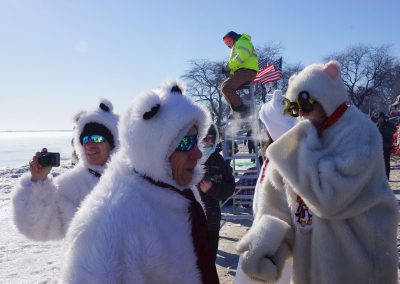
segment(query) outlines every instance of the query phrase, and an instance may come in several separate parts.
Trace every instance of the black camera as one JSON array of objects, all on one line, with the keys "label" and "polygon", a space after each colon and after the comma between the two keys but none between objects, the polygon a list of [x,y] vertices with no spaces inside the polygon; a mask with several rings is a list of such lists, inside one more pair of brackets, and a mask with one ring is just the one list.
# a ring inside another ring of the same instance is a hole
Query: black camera
[{"label": "black camera", "polygon": [[218,183],[222,182],[223,177],[218,166],[207,166],[206,169],[204,177],[205,180],[208,180],[213,182]]},{"label": "black camera", "polygon": [[55,167],[59,167],[60,165],[60,153],[52,152],[44,152],[46,153],[42,153],[38,158],[38,163],[43,167],[49,167],[47,166]]}]

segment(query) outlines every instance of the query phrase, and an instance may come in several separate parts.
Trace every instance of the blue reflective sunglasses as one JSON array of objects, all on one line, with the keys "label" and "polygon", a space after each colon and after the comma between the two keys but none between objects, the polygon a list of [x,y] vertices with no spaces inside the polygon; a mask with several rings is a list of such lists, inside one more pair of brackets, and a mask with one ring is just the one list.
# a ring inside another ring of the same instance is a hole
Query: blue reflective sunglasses
[{"label": "blue reflective sunglasses", "polygon": [[82,140],[83,145],[84,145],[88,143],[89,143],[89,139],[94,143],[98,144],[99,143],[103,143],[105,141],[105,137],[100,135],[87,135],[89,136],[84,136]]},{"label": "blue reflective sunglasses", "polygon": [[192,150],[196,145],[197,147],[198,140],[198,136],[196,135],[192,135],[194,136],[186,136],[182,138],[182,139],[176,148],[177,151],[186,152]]}]

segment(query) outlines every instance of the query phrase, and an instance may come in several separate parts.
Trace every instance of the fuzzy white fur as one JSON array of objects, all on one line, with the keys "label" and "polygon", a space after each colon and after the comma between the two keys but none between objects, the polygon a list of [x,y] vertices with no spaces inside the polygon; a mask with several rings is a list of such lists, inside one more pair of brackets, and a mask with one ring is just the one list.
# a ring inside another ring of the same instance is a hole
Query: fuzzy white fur
[{"label": "fuzzy white fur", "polygon": [[[108,128],[114,136],[114,140],[116,147],[112,150],[110,155],[115,152],[119,144],[117,126],[118,120],[118,116],[111,112],[106,112],[98,108],[94,110],[81,112],[75,116],[76,126],[74,130],[74,138],[75,148],[79,156],[79,163],[72,169],[53,179],[49,174],[48,178],[42,181],[32,182],[30,173],[24,174],[13,191],[12,202],[12,207],[13,221],[20,233],[33,240],[40,241],[58,240],[63,238],[75,213],[78,209],[82,201],[91,191],[100,179],[89,173],[88,168],[94,169],[102,174],[106,166],[96,166],[89,164],[84,153],[83,147],[79,141],[79,137],[82,130],[86,123],[93,122],[97,122],[102,124]],[[105,103],[112,111],[112,104],[108,101],[104,99],[99,103]]]},{"label": "fuzzy white fur", "polygon": [[58,240],[64,237],[71,221],[81,202],[85,197],[95,186],[100,179],[89,173],[87,168],[80,162],[76,167],[53,179],[50,177],[43,181],[31,182],[31,177],[30,173],[25,174],[21,177],[20,181],[13,191],[12,204],[13,216],[13,220],[20,233],[33,240],[40,241]]},{"label": "fuzzy white fur", "polygon": [[[276,141],[268,148],[267,154],[270,159],[267,170],[267,181],[264,188],[260,193],[261,207],[258,214],[276,217],[290,224],[291,228],[285,240],[293,250],[293,269],[292,282],[301,284],[328,283],[397,283],[397,272],[398,260],[396,242],[398,211],[396,200],[386,180],[384,169],[381,137],[376,127],[360,112],[355,108],[350,106],[340,119],[320,135],[309,121],[302,121]],[[297,77],[290,81],[289,89],[305,90],[320,97],[333,95],[342,99],[334,99],[332,104],[338,106],[346,100],[340,82],[326,83],[325,78],[314,82],[315,78],[325,77],[326,66],[314,67],[303,70]],[[303,231],[293,225],[294,213],[297,194],[301,196],[314,215],[311,230]],[[252,226],[260,227],[259,216]],[[259,249],[250,247],[250,252]],[[267,239],[272,233],[263,238]]]},{"label": "fuzzy white fur", "polygon": [[[187,200],[175,192],[156,186],[144,179],[142,175],[177,186],[171,175],[168,158],[180,140],[192,125],[196,125],[201,136],[205,134],[210,124],[209,116],[205,111],[178,92],[169,92],[176,81],[162,87],[159,92],[150,92],[133,100],[123,116],[120,130],[121,138],[121,151],[115,156],[101,182],[84,202],[73,221],[68,236],[69,248],[60,283],[201,283],[200,273],[196,265],[196,259],[192,239]],[[143,120],[143,114],[151,110],[156,104],[160,104],[159,111],[149,120]],[[189,186],[196,192],[194,185],[198,182],[197,176]]]},{"label": "fuzzy white fur", "polygon": [[320,64],[314,64],[307,66],[301,73],[292,75],[289,80],[289,84],[286,96],[290,101],[297,101],[299,92],[308,91],[311,97],[319,102],[323,107],[329,117],[341,103],[348,101],[348,96],[343,82],[340,78],[340,64],[336,61],[331,61],[324,65]]},{"label": "fuzzy white fur", "polygon": [[[297,119],[289,115],[284,114],[284,106],[282,102],[284,98],[280,90],[275,90],[272,95],[271,100],[263,105],[260,110],[259,113],[260,120],[263,122],[274,142],[278,139],[286,132],[290,129],[297,123]],[[261,181],[261,177],[263,176],[266,169],[264,165],[263,166],[261,172],[256,184],[254,193],[253,202],[253,215],[256,216],[258,208],[258,196],[260,191],[262,187]]]},{"label": "fuzzy white fur", "polygon": [[[73,119],[75,123],[74,136],[74,148],[76,151],[80,161],[81,161],[87,166],[95,170],[103,170],[102,166],[89,165],[85,154],[83,145],[80,142],[80,135],[86,124],[91,123],[98,123],[106,127],[110,131],[113,136],[114,140],[114,148],[111,150],[110,155],[111,156],[116,153],[119,147],[118,130],[118,124],[119,116],[113,112],[113,105],[108,99],[102,98],[99,103],[98,107],[92,110],[88,111],[81,111],[74,115]],[[100,108],[100,104],[104,104],[109,108],[108,112]]]},{"label": "fuzzy white fur", "polygon": [[271,137],[274,141],[278,139],[283,134],[295,125],[297,120],[293,117],[289,115],[285,115],[283,112],[285,106],[281,104],[284,98],[280,90],[275,90],[272,95],[271,100],[263,105],[260,110],[259,113],[260,120],[264,123]]},{"label": "fuzzy white fur", "polygon": [[242,258],[242,268],[245,273],[249,274],[255,279],[269,282],[273,281],[277,281],[283,268],[284,263],[288,254],[288,248],[287,244],[283,242],[286,234],[290,227],[286,222],[272,216],[264,215],[257,221],[257,226],[253,226],[250,230],[239,242],[237,246],[238,253],[243,253]]}]

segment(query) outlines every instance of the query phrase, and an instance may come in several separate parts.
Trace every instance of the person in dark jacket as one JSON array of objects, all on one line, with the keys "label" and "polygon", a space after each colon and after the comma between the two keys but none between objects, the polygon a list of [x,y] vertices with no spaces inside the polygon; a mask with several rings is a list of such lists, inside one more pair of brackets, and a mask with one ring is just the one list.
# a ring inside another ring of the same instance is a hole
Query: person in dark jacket
[{"label": "person in dark jacket", "polygon": [[[252,130],[249,130],[246,135],[246,140],[244,140],[244,144],[246,145],[247,144],[248,149],[248,153],[250,154],[254,153],[255,154],[256,152],[255,143],[253,139],[252,138]],[[251,160],[254,164],[255,160],[253,157]]]},{"label": "person in dark jacket", "polygon": [[235,189],[235,183],[231,168],[225,162],[223,158],[219,153],[222,150],[221,147],[217,147],[218,137],[218,129],[213,125],[211,125],[206,136],[202,141],[203,146],[202,151],[206,161],[204,164],[205,168],[205,175],[198,185],[200,195],[205,207],[208,226],[209,235],[211,242],[212,253],[215,261],[218,249],[219,235],[221,216],[221,211],[219,201],[223,200],[232,195]]},{"label": "person in dark jacket", "polygon": [[382,112],[380,112],[380,113],[377,120],[377,126],[382,136],[383,142],[383,147],[384,159],[386,175],[388,180],[389,180],[390,172],[390,157],[392,152],[393,136],[396,131],[396,127],[392,122],[387,119],[386,115]]}]

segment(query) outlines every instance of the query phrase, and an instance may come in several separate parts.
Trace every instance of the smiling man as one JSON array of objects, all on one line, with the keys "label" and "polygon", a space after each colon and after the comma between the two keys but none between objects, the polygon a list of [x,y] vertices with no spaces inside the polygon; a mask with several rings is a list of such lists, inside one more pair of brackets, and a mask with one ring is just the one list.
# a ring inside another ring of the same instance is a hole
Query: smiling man
[{"label": "smiling man", "polygon": [[183,94],[182,87],[175,82],[170,82],[157,91],[151,91],[134,99],[122,117],[120,125],[121,149],[110,164],[109,168],[99,184],[83,203],[72,223],[67,238],[69,247],[60,283],[192,283],[218,283],[218,278],[210,247],[205,214],[199,202],[200,197],[195,185],[201,180],[203,171],[200,161],[202,154],[197,143],[205,135],[210,123],[209,114],[200,106],[192,102]]},{"label": "smiling man", "polygon": [[112,112],[112,103],[106,100],[102,100],[98,108],[93,111],[80,112],[74,118],[76,125],[74,133],[74,145],[79,157],[79,162],[74,168],[53,179],[49,174],[51,170],[51,166],[43,166],[38,163],[39,157],[47,151],[46,147],[34,155],[29,163],[30,172],[22,176],[20,181],[14,191],[13,200],[13,206],[14,222],[19,231],[30,239],[41,241],[56,240],[64,237],[72,219],[86,195],[94,188],[106,167],[107,162],[118,147],[118,133],[117,128],[118,116]]}]

